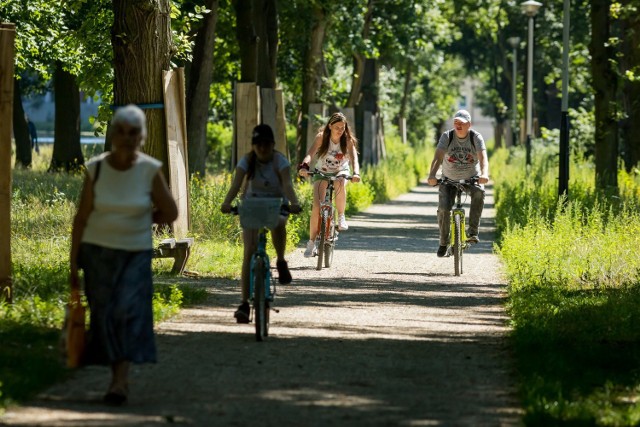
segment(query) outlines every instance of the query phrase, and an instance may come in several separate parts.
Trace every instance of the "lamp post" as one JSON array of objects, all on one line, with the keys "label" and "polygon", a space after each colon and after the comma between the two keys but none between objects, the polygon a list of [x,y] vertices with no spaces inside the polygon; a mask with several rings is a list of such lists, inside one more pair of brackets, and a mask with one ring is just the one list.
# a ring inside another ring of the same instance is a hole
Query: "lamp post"
[{"label": "lamp post", "polygon": [[507,39],[507,41],[513,49],[513,57],[512,80],[512,109],[511,113],[512,118],[511,133],[512,144],[515,145],[516,137],[515,139],[518,118],[517,111],[517,51],[520,41],[520,37],[511,37]]},{"label": "lamp post", "polygon": [[527,136],[526,143],[526,164],[531,165],[531,145],[532,123],[532,104],[533,92],[532,88],[533,84],[533,40],[534,24],[533,19],[542,5],[542,3],[533,0],[529,0],[521,3],[522,12],[528,16],[528,50],[527,59],[528,63],[527,76],[527,92],[526,115],[526,132]]}]

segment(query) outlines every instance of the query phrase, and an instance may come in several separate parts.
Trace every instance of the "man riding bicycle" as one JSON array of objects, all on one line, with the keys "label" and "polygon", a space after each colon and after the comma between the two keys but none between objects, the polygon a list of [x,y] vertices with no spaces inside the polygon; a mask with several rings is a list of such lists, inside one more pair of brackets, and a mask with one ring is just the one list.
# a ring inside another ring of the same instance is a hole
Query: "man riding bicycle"
[{"label": "man riding bicycle", "polygon": [[[489,163],[485,143],[481,134],[471,129],[471,116],[467,110],[458,110],[453,117],[454,128],[443,133],[439,140],[428,178],[428,184],[434,186],[438,183],[436,176],[438,170],[442,165],[442,176],[454,180],[463,180],[478,176],[478,185],[465,184],[465,192],[471,196],[471,200],[467,243],[479,243],[478,235],[480,219],[484,205],[485,195],[484,185],[489,181]],[[451,210],[455,201],[456,187],[448,185],[441,185],[439,189],[439,200],[437,213],[439,229],[439,247],[437,251],[437,257],[444,257],[446,253],[449,239]]]}]

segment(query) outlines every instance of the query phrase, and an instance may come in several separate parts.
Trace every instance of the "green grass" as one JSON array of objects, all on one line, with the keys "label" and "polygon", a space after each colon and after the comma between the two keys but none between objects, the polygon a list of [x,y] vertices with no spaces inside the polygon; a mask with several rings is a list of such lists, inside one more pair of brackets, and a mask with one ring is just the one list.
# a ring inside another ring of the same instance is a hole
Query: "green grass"
[{"label": "green grass", "polygon": [[496,180],[496,210],[500,236],[497,249],[505,264],[509,285],[508,309],[513,327],[512,339],[526,424],[534,426],[574,425],[637,426],[640,422],[640,261],[637,253],[640,245],[639,176],[619,171],[620,190],[615,193],[598,192],[594,187],[593,165],[586,161],[574,161],[571,166],[570,199],[557,202],[557,158],[553,149],[536,146],[534,164],[526,168],[521,150],[498,150],[491,159],[492,174]]}]

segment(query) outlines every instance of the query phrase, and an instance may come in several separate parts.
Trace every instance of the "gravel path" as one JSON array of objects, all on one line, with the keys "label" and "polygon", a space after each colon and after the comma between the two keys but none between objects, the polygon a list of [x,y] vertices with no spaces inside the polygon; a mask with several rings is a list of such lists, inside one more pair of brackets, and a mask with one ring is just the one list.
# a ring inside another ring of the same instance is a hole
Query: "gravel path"
[{"label": "gravel path", "polygon": [[158,326],[159,363],[133,369],[130,402],[122,408],[107,408],[100,401],[109,377],[106,369],[95,367],[78,370],[70,381],[51,388],[23,407],[10,409],[0,420],[1,425],[76,426],[152,426],[170,424],[205,426],[509,426],[522,424],[509,350],[506,343],[505,284],[498,259],[492,253],[494,202],[489,188],[480,237],[482,241],[465,254],[465,273],[456,279],[451,258],[437,259],[436,189],[421,185],[390,203],[374,206],[349,220],[350,230],[341,234],[332,269],[315,270],[315,259],[303,259],[301,248],[289,257],[295,283],[278,288],[278,313],[273,313],[269,341],[255,343],[253,325],[237,325],[231,317],[240,295],[235,281],[195,280],[211,292],[205,305],[183,310],[179,316]]}]

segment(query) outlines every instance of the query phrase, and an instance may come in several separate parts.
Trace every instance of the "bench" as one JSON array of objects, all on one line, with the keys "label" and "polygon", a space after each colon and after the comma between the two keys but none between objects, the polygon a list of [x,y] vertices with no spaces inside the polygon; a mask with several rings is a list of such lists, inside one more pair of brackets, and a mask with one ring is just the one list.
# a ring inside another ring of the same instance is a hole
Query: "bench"
[{"label": "bench", "polygon": [[173,274],[182,274],[184,270],[190,254],[190,249],[194,240],[193,238],[188,238],[178,239],[171,238],[162,240],[158,246],[154,250],[153,258],[174,258],[174,263],[171,272]]}]

